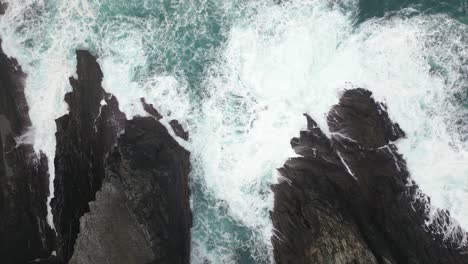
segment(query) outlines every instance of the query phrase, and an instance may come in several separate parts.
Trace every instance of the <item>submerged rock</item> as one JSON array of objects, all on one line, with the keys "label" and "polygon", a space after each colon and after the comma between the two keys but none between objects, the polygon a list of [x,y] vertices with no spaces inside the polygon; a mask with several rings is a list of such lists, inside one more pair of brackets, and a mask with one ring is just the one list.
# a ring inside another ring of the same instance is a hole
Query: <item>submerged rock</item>
[{"label": "submerged rock", "polygon": [[[21,143],[19,138],[27,131],[31,124],[28,113],[28,108],[24,92],[24,81],[26,77],[16,60],[7,57],[0,47],[0,263],[24,263],[37,259],[49,257],[54,246],[54,234],[47,222],[47,198],[49,194],[49,179],[47,157],[42,153],[36,154],[32,145]],[[2,12],[0,3],[0,13]]]},{"label": "submerged rock", "polygon": [[[355,89],[344,92],[339,104],[333,107],[328,116],[331,139],[327,137],[312,118],[307,115],[308,129],[300,133],[300,137],[292,139],[291,146],[300,157],[289,159],[279,171],[282,177],[279,184],[272,186],[275,198],[274,209],[271,215],[274,228],[273,244],[276,263],[331,263],[338,264],[383,263],[387,264],[408,263],[433,264],[450,263],[468,263],[465,232],[455,225],[446,211],[439,211],[433,216],[436,221],[428,222],[428,215],[430,207],[429,199],[420,192],[416,184],[411,181],[405,162],[393,142],[404,137],[404,133],[397,124],[391,122],[384,105],[375,103],[370,92],[362,89]],[[446,233],[448,226],[456,228],[450,234]]]},{"label": "submerged rock", "polygon": [[76,238],[79,231],[79,220],[82,215],[89,211],[89,202],[95,200],[96,193],[101,187],[104,176],[104,163],[106,156],[116,142],[117,136],[123,125],[125,118],[124,114],[119,111],[116,99],[111,94],[106,94],[101,85],[103,74],[95,58],[88,51],[77,51],[77,79],[70,78],[70,83],[74,91],[66,94],[65,99],[69,107],[69,113],[56,120],[57,128],[56,138],[57,142],[56,149],[55,164],[54,197],[51,203],[57,235],[57,257],[61,263],[66,263],[72,255]]}]

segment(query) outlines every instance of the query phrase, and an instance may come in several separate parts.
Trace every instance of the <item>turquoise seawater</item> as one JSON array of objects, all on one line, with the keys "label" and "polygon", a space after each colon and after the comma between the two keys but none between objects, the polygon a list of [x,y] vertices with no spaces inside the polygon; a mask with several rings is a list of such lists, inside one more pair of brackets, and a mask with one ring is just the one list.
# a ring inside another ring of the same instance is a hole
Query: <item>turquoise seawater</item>
[{"label": "turquoise seawater", "polygon": [[0,33],[5,51],[19,60],[28,74],[27,95],[33,127],[26,140],[30,140],[50,157],[55,156],[54,119],[67,112],[62,96],[69,90],[68,77],[75,73],[75,49],[88,49],[99,58],[105,77],[104,88],[116,95],[127,117],[144,113],[137,99],[145,97],[169,119],[179,119],[191,134],[191,142],[181,143],[192,152],[193,263],[272,263],[270,211],[273,203],[269,185],[277,181],[275,171],[292,153],[288,142],[305,124],[301,114],[308,111],[325,127],[324,115],[337,100],[340,89],[351,86],[362,86],[372,90],[377,98],[385,101],[389,106],[390,115],[400,123],[409,136],[399,147],[407,159],[413,177],[434,200],[436,206],[448,208],[464,227],[468,227],[468,205],[461,205],[468,197],[467,133],[468,109],[468,0],[430,0],[293,0],[289,1],[209,0],[7,0],[9,7],[5,16],[0,18]]}]

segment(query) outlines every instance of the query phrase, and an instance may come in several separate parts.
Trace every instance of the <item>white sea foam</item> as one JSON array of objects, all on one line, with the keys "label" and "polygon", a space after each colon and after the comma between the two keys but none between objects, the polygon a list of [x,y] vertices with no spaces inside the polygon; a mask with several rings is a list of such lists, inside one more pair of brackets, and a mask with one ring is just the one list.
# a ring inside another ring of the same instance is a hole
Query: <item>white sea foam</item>
[{"label": "white sea foam", "polygon": [[[304,2],[281,6],[265,4],[256,6],[259,15],[239,22],[231,29],[226,47],[221,51],[221,61],[213,67],[213,73],[204,81],[210,93],[203,102],[202,117],[198,122],[196,132],[192,134],[193,150],[202,165],[199,174],[203,175],[206,185],[218,198],[227,202],[230,215],[258,232],[261,238],[260,243],[268,245],[273,232],[268,212],[272,207],[272,196],[268,186],[276,181],[276,168],[280,168],[287,158],[295,155],[290,147],[289,140],[305,127],[305,121],[301,113],[310,112],[324,124],[323,115],[337,99],[333,93],[327,97],[322,97],[313,90],[313,82],[317,80],[311,73],[322,69],[340,41],[349,33],[350,26],[348,18],[337,10],[330,10],[324,5],[313,2],[308,3]],[[318,111],[313,112],[309,111],[312,104]]]},{"label": "white sea foam", "polygon": [[332,105],[337,102],[340,90],[350,85],[370,89],[377,100],[387,103],[390,116],[407,132],[408,138],[397,143],[407,160],[411,175],[426,193],[432,197],[433,205],[450,210],[463,227],[468,228],[467,184],[468,170],[467,143],[461,140],[460,132],[465,124],[456,122],[466,118],[466,111],[460,103],[454,102],[454,94],[464,92],[466,79],[463,57],[468,50],[465,39],[468,33],[466,26],[442,15],[385,18],[370,20],[354,30],[352,17],[322,1],[291,1],[280,6],[276,5],[258,7],[258,15],[237,24],[232,28],[220,64],[216,66],[214,77],[208,77],[206,83],[211,87],[209,99],[205,100],[203,118],[193,139],[194,149],[200,156],[207,186],[230,205],[231,214],[249,226],[262,230],[266,242],[271,235],[271,227],[265,213],[271,206],[271,196],[259,194],[263,182],[273,182],[272,170],[281,165],[287,157],[292,155],[288,141],[305,125],[300,113],[306,112],[312,115],[326,131],[325,115]]},{"label": "white sea foam", "polygon": [[[32,121],[31,134],[36,151],[42,150],[49,158],[50,190],[53,194],[55,143],[55,134],[56,128],[54,120],[67,112],[66,106],[63,100],[65,93],[71,89],[68,82],[68,77],[74,75],[76,66],[72,47],[80,46],[88,36],[89,28],[80,20],[74,21],[70,20],[78,9],[67,1],[58,2],[57,10],[47,10],[46,2],[39,0],[26,0],[24,1],[10,1],[5,15],[0,17],[0,33],[3,41],[2,45],[6,53],[18,59],[27,75],[25,94],[30,109],[29,114]],[[49,206],[49,223],[53,225]],[[58,14],[51,19],[53,11]]]},{"label": "white sea foam", "polygon": [[[236,247],[263,246],[271,249],[272,228],[268,213],[273,204],[268,185],[277,181],[275,169],[281,166],[287,158],[294,155],[288,141],[307,125],[301,113],[308,113],[328,132],[325,115],[337,101],[342,88],[358,86],[372,90],[376,99],[387,104],[390,117],[399,123],[409,136],[397,144],[407,161],[412,176],[437,207],[447,208],[463,227],[468,228],[468,147],[463,134],[466,129],[466,111],[452,99],[466,87],[467,27],[441,15],[403,17],[399,15],[368,21],[355,28],[353,15],[357,9],[345,12],[333,3],[340,1],[301,0],[287,1],[279,5],[268,1],[185,1],[157,11],[159,16],[126,15],[122,8],[133,8],[137,11],[154,10],[155,1],[109,1],[24,0],[11,2],[5,16],[0,17],[0,31],[5,52],[17,58],[28,74],[26,93],[33,125],[32,131],[35,148],[44,150],[49,158],[52,176],[55,147],[55,119],[68,111],[62,97],[69,89],[68,76],[74,75],[76,64],[74,53],[75,48],[89,48],[98,56],[104,73],[103,88],[117,96],[121,107],[128,117],[145,114],[138,99],[145,96],[167,119],[179,119],[191,134],[191,143],[185,146],[192,151],[193,178],[214,201],[208,208],[227,207],[225,215],[194,211],[198,224],[217,223],[209,228],[218,234],[216,246],[209,248],[212,233],[195,233],[193,240],[196,246],[195,261],[207,258],[216,263],[236,262]],[[205,57],[217,60],[205,73],[198,96],[193,94],[185,63]],[[253,242],[244,241],[222,222],[228,218],[253,230]],[[208,43],[219,35],[210,35],[210,20],[218,21],[227,41],[220,48]],[[197,48],[190,37],[199,38],[204,48]],[[349,0],[345,6],[352,7],[357,1]],[[168,13],[171,8],[183,10],[174,14]],[[191,34],[182,34],[184,28]]]}]

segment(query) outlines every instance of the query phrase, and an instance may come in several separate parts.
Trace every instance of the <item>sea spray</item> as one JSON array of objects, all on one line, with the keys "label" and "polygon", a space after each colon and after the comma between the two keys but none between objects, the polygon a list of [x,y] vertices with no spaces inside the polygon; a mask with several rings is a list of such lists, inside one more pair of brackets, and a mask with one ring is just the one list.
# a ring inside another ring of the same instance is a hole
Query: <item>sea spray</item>
[{"label": "sea spray", "polygon": [[[434,206],[449,209],[464,228],[468,228],[466,217],[468,210],[463,202],[467,199],[466,184],[468,172],[467,145],[461,133],[466,127],[467,110],[457,97],[464,95],[466,78],[467,27],[445,15],[422,15],[413,10],[403,10],[391,17],[369,20],[355,27],[353,13],[320,1],[295,1],[277,5],[258,6],[258,15],[238,22],[232,28],[225,48],[221,53],[220,61],[206,81],[211,91],[209,99],[204,100],[204,119],[193,139],[195,154],[199,150],[204,166],[203,174],[207,187],[228,203],[231,210],[230,215],[242,220],[246,225],[258,230],[269,230],[267,221],[262,222],[265,212],[271,204],[269,196],[259,191],[274,180],[275,174],[267,170],[277,168],[291,154],[288,139],[294,136],[304,125],[301,113],[310,113],[322,128],[326,128],[325,115],[346,87],[363,87],[372,91],[377,100],[386,102],[391,119],[398,121],[407,133],[407,138],[397,143],[407,162],[413,178],[432,199]],[[260,233],[266,243],[270,232]]]},{"label": "sea spray", "polygon": [[362,87],[372,91],[377,100],[387,103],[389,115],[407,132],[407,138],[399,141],[398,146],[407,160],[411,176],[431,198],[435,206],[449,209],[462,226],[467,228],[468,162],[466,131],[467,114],[466,101],[467,26],[445,14],[419,12],[416,6],[377,18],[359,19],[358,1],[299,0],[295,1],[193,1],[53,0],[10,1],[7,13],[0,17],[0,32],[5,52],[17,58],[28,75],[26,93],[33,125],[29,134],[37,150],[42,149],[49,158],[52,178],[55,147],[55,119],[68,111],[62,97],[70,88],[67,77],[74,75],[76,63],[74,53],[77,48],[88,49],[98,57],[104,73],[103,88],[115,95],[127,117],[145,114],[139,101],[141,96],[156,106],[167,120],[178,119],[192,135],[186,146],[192,153],[192,194],[194,218],[192,259],[194,263],[269,263],[271,259],[271,224],[269,213],[273,203],[269,185],[277,181],[276,169],[289,157],[294,156],[288,142],[305,124],[301,113],[309,113],[326,132],[325,115],[346,87]]}]

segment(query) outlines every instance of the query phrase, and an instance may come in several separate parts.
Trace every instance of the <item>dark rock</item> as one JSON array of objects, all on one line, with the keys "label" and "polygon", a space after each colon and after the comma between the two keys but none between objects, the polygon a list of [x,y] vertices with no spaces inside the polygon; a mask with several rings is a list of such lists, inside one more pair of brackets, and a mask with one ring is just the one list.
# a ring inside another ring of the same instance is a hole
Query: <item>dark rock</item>
[{"label": "dark rock", "polygon": [[60,263],[66,263],[72,255],[75,242],[79,229],[79,220],[82,215],[89,211],[89,202],[95,200],[96,193],[101,187],[104,176],[104,160],[115,143],[119,132],[123,126],[125,115],[118,110],[118,104],[114,96],[105,93],[101,85],[103,74],[95,58],[88,51],[77,51],[77,73],[78,79],[70,78],[70,83],[74,91],[66,94],[65,99],[69,106],[69,114],[63,116],[56,120],[57,128],[56,138],[57,142],[55,162],[55,194],[51,204],[58,237],[57,242],[57,257]]},{"label": "dark rock", "polygon": [[127,263],[146,263],[154,258],[150,243],[128,205],[128,201],[125,196],[124,189],[120,181],[105,179],[101,189],[96,195],[96,201],[90,202],[90,212],[82,216],[80,220],[80,232],[76,241],[74,253],[69,263],[73,264],[114,263],[112,264]]},{"label": "dark rock", "polygon": [[[405,133],[401,129],[398,124],[392,123],[386,111],[385,105],[375,103],[371,96],[371,92],[362,89],[358,89],[353,92],[349,91],[345,92],[340,101],[339,105],[334,106],[328,116],[328,122],[330,131],[334,140],[339,142],[346,141],[347,146],[351,144],[368,149],[380,147],[404,137]],[[348,134],[349,138],[343,137]]]},{"label": "dark rock", "polygon": [[116,264],[135,263],[189,263],[190,255],[190,242],[191,215],[189,198],[190,194],[188,179],[190,169],[189,152],[180,146],[170,135],[165,127],[153,117],[137,117],[126,122],[125,131],[118,140],[118,145],[107,161],[106,177],[102,189],[98,194],[96,202],[91,203],[91,212],[83,217],[81,224],[81,229],[74,255],[70,262],[74,264],[100,263],[106,260]]},{"label": "dark rock", "polygon": [[[435,220],[431,223],[427,223],[430,206],[429,198],[422,194],[415,183],[411,181],[405,162],[392,142],[404,137],[404,133],[397,124],[390,122],[385,106],[375,102],[368,91],[361,89],[354,89],[344,92],[339,104],[333,107],[328,116],[328,124],[332,138],[327,138],[313,119],[307,116],[308,126],[307,131],[302,131],[299,138],[292,139],[291,144],[295,151],[300,157],[289,159],[279,171],[283,178],[279,184],[272,186],[275,197],[274,209],[271,214],[274,228],[273,244],[276,263],[331,263],[342,264],[379,263],[392,264],[402,263],[423,264],[468,263],[467,247],[462,242],[468,235],[454,224],[447,211],[440,210],[433,216]],[[455,227],[451,234],[447,234],[447,226]]]},{"label": "dark rock", "polygon": [[57,263],[150,263],[188,263],[190,254],[190,238],[191,216],[189,199],[188,175],[190,170],[189,153],[180,146],[157,119],[159,115],[152,105],[148,105],[142,100],[145,107],[155,117],[137,117],[126,122],[124,115],[118,109],[118,103],[115,97],[105,93],[101,86],[103,75],[94,57],[86,51],[77,51],[77,79],[70,79],[73,91],[67,94],[65,99],[69,106],[69,113],[57,120],[57,142],[55,164],[56,171],[55,188],[55,197],[52,202],[55,223],[58,235]]},{"label": "dark rock", "polygon": [[6,14],[5,13],[5,12],[8,6],[8,3],[6,2],[4,2],[0,0],[0,15]]},{"label": "dark rock", "polygon": [[179,137],[187,141],[189,138],[189,133],[185,131],[181,124],[176,120],[172,120],[171,119],[170,124],[175,134]]},{"label": "dark rock", "polygon": [[49,257],[54,246],[54,234],[47,222],[47,198],[49,193],[47,157],[43,154],[36,154],[31,144],[17,144],[16,139],[24,134],[31,124],[28,114],[28,108],[24,93],[24,81],[26,77],[16,60],[7,57],[0,48],[0,263],[25,263],[36,259]]},{"label": "dark rock", "polygon": [[162,119],[163,118],[161,114],[156,110],[152,104],[147,104],[145,98],[141,98],[140,100],[141,100],[144,110],[149,114],[158,120]]},{"label": "dark rock", "polygon": [[[26,77],[17,61],[4,54],[2,49],[0,48],[0,84],[2,88],[0,91],[0,113],[4,115],[8,119],[11,130],[14,135],[20,135],[26,132],[26,131],[31,125],[29,117],[29,110],[24,92],[24,84]],[[1,47],[1,39],[0,41],[0,45]]]},{"label": "dark rock", "polygon": [[[171,120],[169,123],[173,130],[176,135],[177,136],[187,141],[189,138],[189,134],[188,132],[184,130],[183,126],[177,121],[179,120]],[[147,104],[144,98],[140,99],[143,105],[145,111],[153,117],[157,119],[157,120],[161,120],[163,117],[154,107],[152,104]]]},{"label": "dark rock", "polygon": [[127,122],[124,133],[119,140],[118,152],[114,152],[109,162],[109,177],[121,180],[125,187],[125,193],[132,205],[133,211],[141,225],[147,230],[155,257],[156,263],[189,263],[190,255],[190,235],[191,221],[189,180],[188,176],[190,171],[190,154],[175,141],[162,124],[151,118],[137,117]]}]

